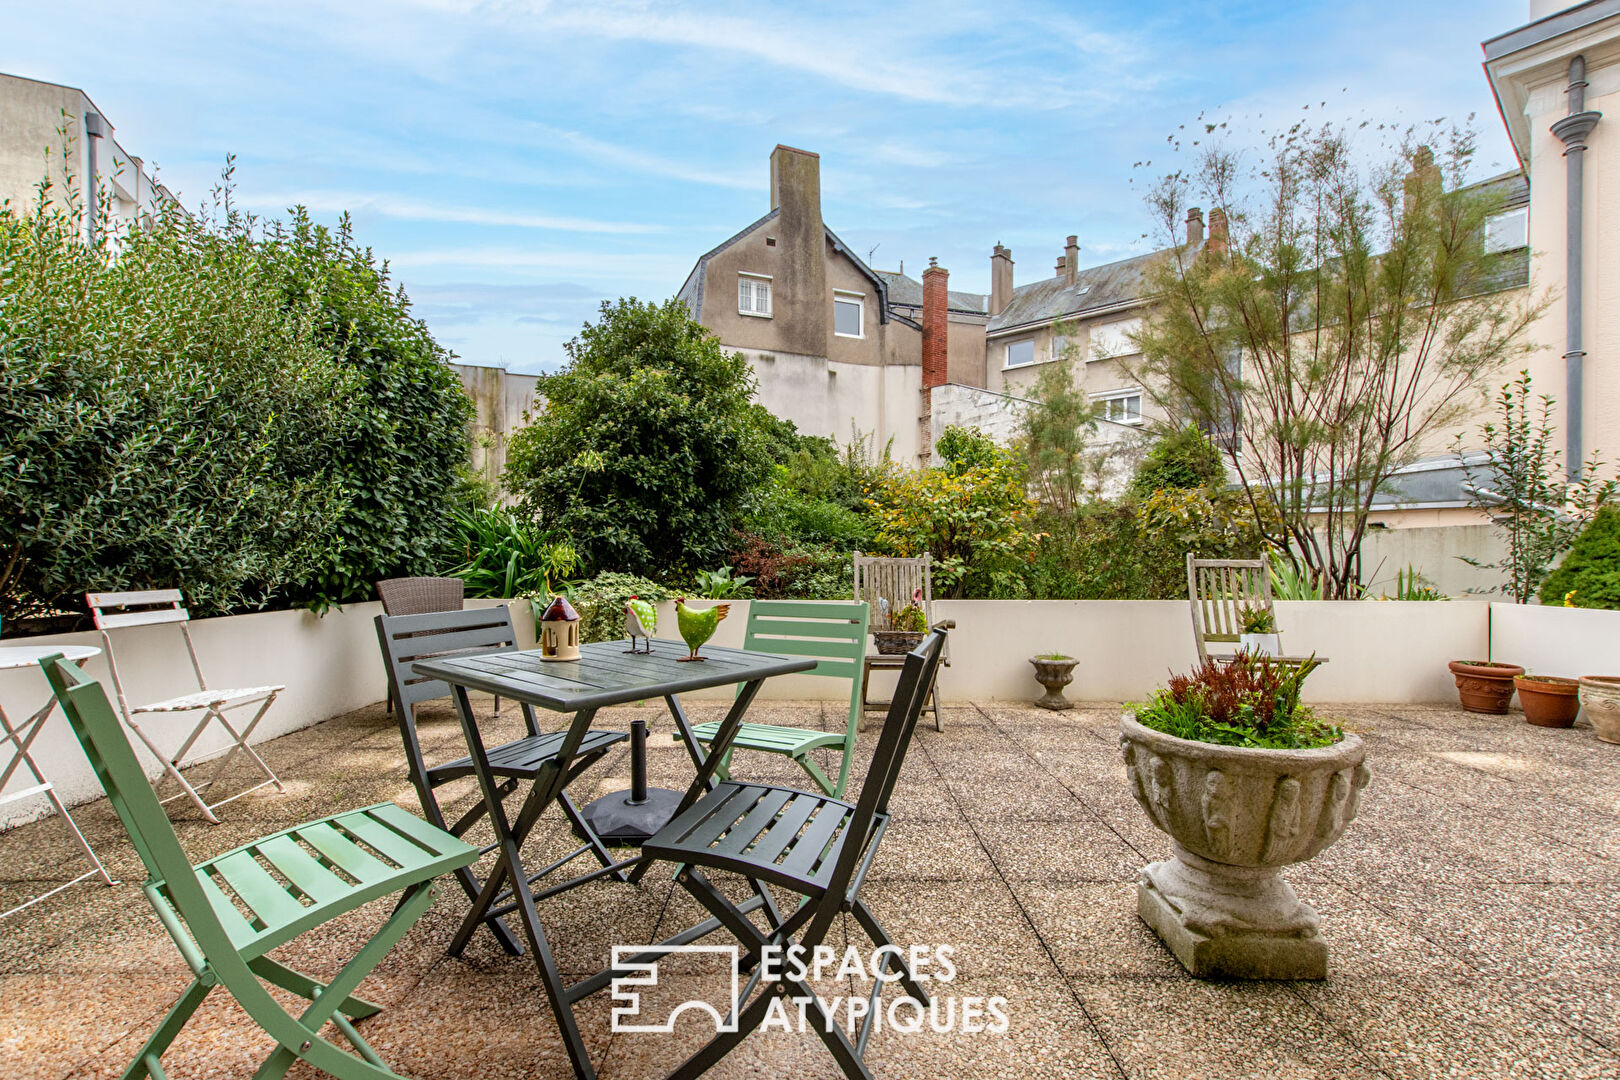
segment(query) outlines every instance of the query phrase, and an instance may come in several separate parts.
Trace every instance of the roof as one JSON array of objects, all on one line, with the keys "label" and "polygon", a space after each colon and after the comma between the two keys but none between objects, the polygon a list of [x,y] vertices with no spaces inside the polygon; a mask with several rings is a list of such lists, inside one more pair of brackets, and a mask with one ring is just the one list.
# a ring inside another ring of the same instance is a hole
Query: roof
[{"label": "roof", "polygon": [[[921,282],[899,272],[875,271],[876,275],[887,282],[890,304],[920,308],[923,302],[923,288]],[[983,315],[988,313],[988,297],[982,294],[953,290],[947,290],[947,310],[964,313]]]},{"label": "roof", "polygon": [[1063,275],[1017,287],[1006,309],[990,320],[986,333],[991,334],[1115,307],[1142,299],[1144,278],[1153,261],[1163,256],[1165,251],[1157,251],[1078,271],[1075,286],[1068,286]]},{"label": "roof", "polygon": [[[675,297],[687,305],[694,319],[701,319],[707,263],[714,257],[780,214],[779,207],[744,228],[701,256]],[[872,282],[878,294],[880,321],[886,323],[890,319],[889,306],[888,281],[875,272],[828,227],[824,225],[824,234],[836,252],[845,256]]]},{"label": "roof", "polygon": [[1538,70],[1551,63],[1565,63],[1570,55],[1591,47],[1604,32],[1598,25],[1620,15],[1620,0],[1592,0],[1564,9],[1482,42],[1484,67],[1500,115],[1521,164],[1529,165],[1532,133],[1526,110],[1529,91],[1527,83],[1541,77]]},{"label": "roof", "polygon": [[1543,43],[1561,35],[1584,28],[1620,12],[1620,0],[1589,0],[1589,2],[1570,7],[1485,41],[1482,46],[1487,62]]},{"label": "roof", "polygon": [[572,622],[579,621],[579,615],[564,596],[556,595],[540,616],[540,621],[545,622],[565,621]]}]

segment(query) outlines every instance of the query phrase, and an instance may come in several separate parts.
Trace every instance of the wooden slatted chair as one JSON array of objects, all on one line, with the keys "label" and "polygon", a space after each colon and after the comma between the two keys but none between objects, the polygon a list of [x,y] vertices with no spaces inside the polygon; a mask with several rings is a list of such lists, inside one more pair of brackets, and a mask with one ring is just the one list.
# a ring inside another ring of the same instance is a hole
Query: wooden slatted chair
[{"label": "wooden slatted chair", "polygon": [[[870,611],[867,603],[752,600],[745,631],[744,648],[782,655],[816,658],[819,663],[807,674],[850,679],[850,700],[845,730],[840,733],[743,722],[731,750],[743,749],[786,756],[801,766],[825,793],[841,798],[847,786],[861,715],[861,678]],[[817,749],[837,747],[842,751],[836,780],[830,779],[810,754]],[[702,743],[711,743],[720,729],[720,721],[695,726],[693,735]],[[732,754],[728,752],[717,775],[727,777]]]},{"label": "wooden slatted chair", "polygon": [[[1188,553],[1186,557],[1188,585],[1194,635],[1200,663],[1212,658],[1219,662],[1227,662],[1235,657],[1242,630],[1242,614],[1244,607],[1259,608],[1274,614],[1269,567],[1265,559],[1240,560],[1230,559],[1201,560]],[[1309,658],[1302,656],[1280,656],[1272,658],[1275,663],[1297,665]],[[1233,645],[1230,652],[1211,653],[1209,645]],[[1315,657],[1316,663],[1327,663],[1327,658]]]},{"label": "wooden slatted chair", "polygon": [[[220,823],[213,810],[270,784],[283,791],[282,782],[247,741],[284,686],[273,685],[228,689],[208,688],[189,630],[189,617],[179,590],[86,593],[86,601],[103,643],[124,720],[153,754],[163,763],[165,772],[183,788],[163,801],[189,796],[211,824]],[[198,685],[197,691],[152,703],[131,706],[125,692],[113,648],[111,630],[158,624],[178,624]],[[234,743],[207,780],[194,787],[181,772],[187,754],[213,722],[224,728]],[[191,732],[172,755],[161,750],[135,717],[165,714],[191,714],[203,713]],[[238,753],[245,753],[267,779],[247,789],[210,804],[200,794],[214,786]],[[259,706],[247,724],[238,730],[225,714],[254,705]]]},{"label": "wooden slatted chair", "polygon": [[[676,879],[732,934],[753,963],[753,973],[735,1004],[736,1028],[721,1033],[670,1074],[672,1080],[690,1080],[704,1073],[762,1023],[777,994],[769,988],[745,1005],[762,978],[761,950],[768,945],[803,949],[809,957],[848,912],[883,952],[883,972],[893,960],[898,980],[910,996],[927,1008],[927,995],[876,918],[859,896],[890,819],[888,805],[945,644],[945,631],[936,629],[907,657],[857,803],[779,787],[724,780],[642,846],[644,858],[669,860],[681,867]],[[806,982],[792,976],[792,965],[784,965],[784,991],[810,1013],[812,1025],[850,1080],[871,1080],[862,1057],[885,981],[874,980],[867,1017],[852,1043]],[[712,870],[742,875],[758,893],[766,882],[802,896],[805,901],[785,920],[772,904],[765,905],[770,927],[763,931],[706,876]]]},{"label": "wooden slatted chair", "polygon": [[[932,601],[931,553],[926,552],[920,557],[867,556],[856,550],[853,557],[854,598],[871,606],[871,630],[876,631],[890,630],[892,617],[907,605],[920,600],[927,626],[934,629],[936,622]],[[861,690],[863,712],[887,710],[890,702],[869,699],[868,686],[872,670],[900,670],[905,656],[876,652],[865,656]],[[928,692],[935,730],[942,731],[936,686],[930,685]],[[937,624],[947,630],[955,628],[954,621],[946,620]],[[951,667],[948,650],[941,662],[942,667]]]},{"label": "wooden slatted chair", "polygon": [[[397,1077],[355,1030],[353,1022],[378,1013],[379,1007],[353,995],[363,979],[431,905],[433,880],[476,859],[476,849],[387,802],[286,829],[196,865],[191,865],[101,686],[68,661],[50,657],[42,663],[63,710],[148,873],[144,893],[193,974],[193,980],[123,1074],[124,1080],[164,1079],[161,1055],[215,986],[223,986],[276,1045],[255,1074],[258,1080],[278,1080],[298,1059],[343,1080],[383,1080]],[[367,903],[397,893],[401,898],[390,918],[328,984],[321,983],[268,957],[268,951]],[[300,1014],[289,1013],[268,991],[265,982],[311,1002]],[[319,1035],[328,1020],[353,1047],[353,1054]]]},{"label": "wooden slatted chair", "polygon": [[[378,615],[375,620],[410,776],[426,820],[456,836],[463,836],[489,809],[482,799],[453,823],[447,823],[435,792],[446,783],[475,775],[470,755],[432,766],[426,764],[416,723],[416,706],[424,701],[453,696],[450,684],[416,675],[411,666],[418,661],[462,655],[478,655],[518,651],[508,607],[500,607],[396,616]],[[547,765],[556,761],[569,732],[541,733],[532,705],[521,704],[527,735],[488,750],[495,775],[502,779],[502,798],[516,790],[521,782],[533,782]],[[622,731],[589,730],[571,760],[569,782],[629,735]],[[584,842],[564,862],[589,851],[605,866],[613,862],[609,851],[591,830],[565,789],[557,800]],[[498,918],[488,924],[504,949],[516,956],[523,951],[517,936]],[[476,899],[483,884],[470,866],[457,869],[455,875],[470,898]]]}]

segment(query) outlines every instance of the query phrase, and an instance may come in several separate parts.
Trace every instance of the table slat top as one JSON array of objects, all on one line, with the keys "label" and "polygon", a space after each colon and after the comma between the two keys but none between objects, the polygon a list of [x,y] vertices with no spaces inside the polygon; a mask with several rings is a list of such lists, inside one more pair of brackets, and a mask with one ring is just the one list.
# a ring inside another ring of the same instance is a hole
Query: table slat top
[{"label": "table slat top", "polygon": [[812,669],[817,660],[707,645],[699,651],[706,660],[695,663],[678,662],[689,651],[681,642],[653,639],[651,654],[629,654],[626,640],[585,644],[579,661],[548,661],[536,650],[425,660],[412,665],[417,674],[561,712],[604,707]]}]

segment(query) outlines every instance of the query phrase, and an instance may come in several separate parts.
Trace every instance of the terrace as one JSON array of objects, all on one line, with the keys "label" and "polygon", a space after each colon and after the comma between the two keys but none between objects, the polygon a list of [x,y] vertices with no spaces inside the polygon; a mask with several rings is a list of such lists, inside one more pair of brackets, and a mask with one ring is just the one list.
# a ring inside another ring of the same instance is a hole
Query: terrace
[{"label": "terrace", "polygon": [[[1208,982],[1191,979],[1134,912],[1137,870],[1170,849],[1130,794],[1118,745],[1119,705],[1099,702],[1058,714],[1003,701],[946,703],[943,733],[920,726],[896,791],[893,824],[864,895],[897,942],[953,943],[959,973],[953,993],[1007,998],[1007,1034],[875,1034],[866,1059],[876,1077],[1507,1076],[1611,1077],[1620,1073],[1620,936],[1613,913],[1620,896],[1620,768],[1586,725],[1551,731],[1441,705],[1351,705],[1330,709],[1365,740],[1373,780],[1343,841],[1286,875],[1321,915],[1332,953],[1325,982]],[[134,884],[144,875],[104,799],[74,812],[123,887],[77,886],[0,924],[0,1076],[42,1078],[116,1076],[185,984],[188,973]],[[361,988],[386,1009],[360,1029],[394,1067],[412,1077],[571,1076],[531,960],[506,955],[482,932],[459,960],[444,951],[468,901],[452,886]],[[260,790],[232,804],[222,826],[206,825],[190,804],[171,804],[182,844],[199,860],[291,823],[386,799],[416,811],[395,724],[377,703],[259,744],[289,791]],[[563,972],[576,976],[604,967],[611,945],[648,943],[697,920],[697,908],[662,872],[636,886],[599,882],[541,903]],[[163,1059],[172,1076],[247,1075],[272,1044],[224,994],[212,996]],[[702,1023],[680,1023],[673,1034],[610,1034],[606,992],[576,1010],[591,1056],[606,1079],[659,1076],[706,1037]],[[40,890],[77,857],[57,822],[45,819],[0,834],[1,904]],[[837,1077],[837,1067],[814,1036],[772,1031],[753,1035],[709,1075]],[[388,915],[384,899],[274,953],[318,977],[329,975]],[[605,711],[598,725],[621,728],[639,715],[650,723],[652,782],[682,788],[692,769],[661,706]],[[840,705],[773,701],[755,705],[750,720],[840,729]],[[459,753],[462,735],[448,701],[423,706],[420,729],[429,756]],[[578,796],[625,787],[630,765],[622,744],[584,777]],[[566,823],[552,809],[525,849],[537,857],[566,848]],[[802,783],[793,765],[757,754],[748,761],[749,779]],[[490,738],[520,733],[513,708],[491,717],[487,698],[474,698]],[[701,992],[700,975],[667,976],[653,1000]],[[693,721],[719,719],[723,704],[691,703]],[[475,789],[461,781],[447,810],[469,806]],[[847,925],[831,934],[835,948],[862,937]],[[874,743],[863,730],[856,784]],[[827,979],[822,996],[850,991]]]}]

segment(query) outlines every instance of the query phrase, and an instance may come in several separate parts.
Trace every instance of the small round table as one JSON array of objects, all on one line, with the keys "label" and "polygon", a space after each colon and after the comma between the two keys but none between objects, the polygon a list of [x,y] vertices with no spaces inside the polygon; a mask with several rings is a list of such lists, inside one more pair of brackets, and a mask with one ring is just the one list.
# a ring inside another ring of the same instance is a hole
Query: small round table
[{"label": "small round table", "polygon": [[[54,695],[25,721],[14,726],[0,707],[0,745],[10,744],[13,756],[0,773],[0,792],[4,789],[20,766],[26,766],[34,778],[36,784],[0,797],[0,805],[38,794],[46,794],[94,869],[0,914],[4,918],[92,876],[99,876],[107,886],[116,884],[90,846],[58,795],[31,755],[31,747],[57,703]],[[0,645],[0,670],[34,667],[45,657],[59,655],[70,661],[81,661],[99,655],[102,650],[98,647],[79,645]]]}]

